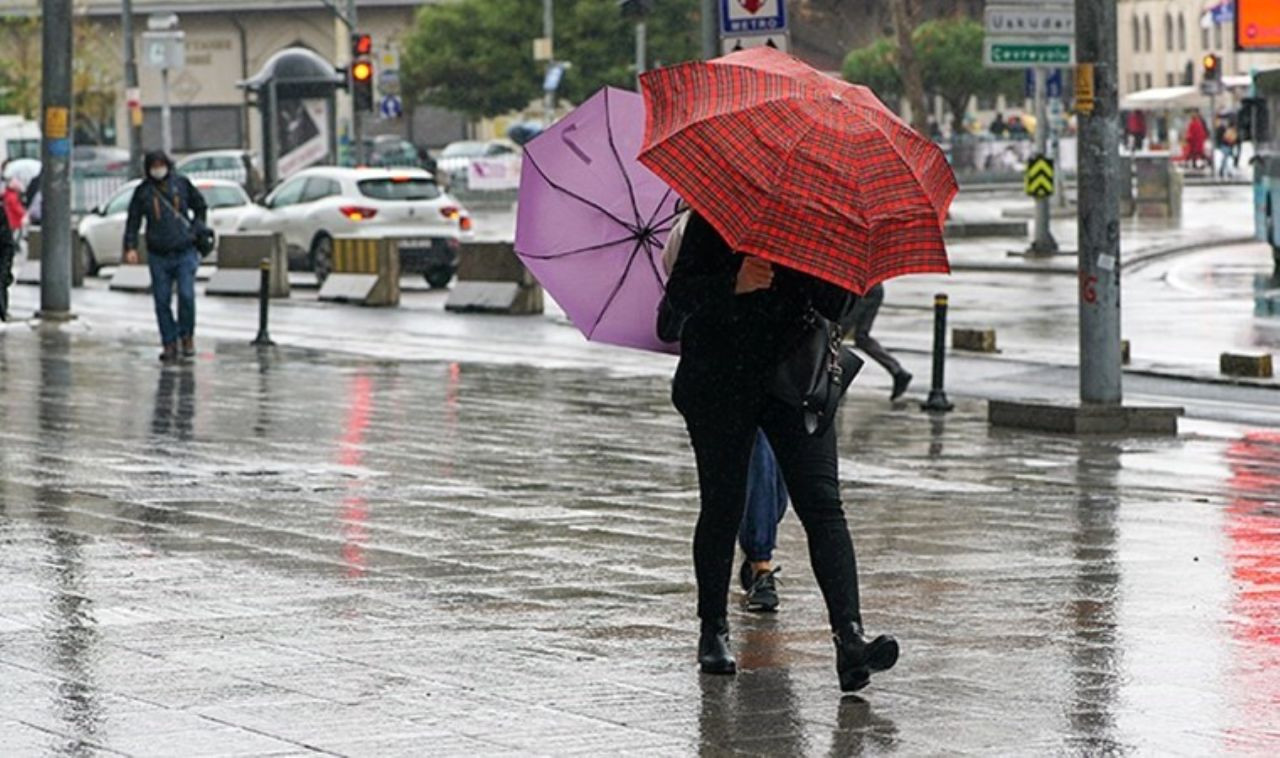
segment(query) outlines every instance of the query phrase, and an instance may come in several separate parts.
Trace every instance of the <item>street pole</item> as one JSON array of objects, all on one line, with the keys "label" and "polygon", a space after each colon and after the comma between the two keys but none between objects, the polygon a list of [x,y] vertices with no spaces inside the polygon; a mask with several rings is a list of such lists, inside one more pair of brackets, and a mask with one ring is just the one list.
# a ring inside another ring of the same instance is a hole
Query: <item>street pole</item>
[{"label": "street pole", "polygon": [[1078,207],[1079,263],[1080,398],[1083,404],[1118,406],[1122,403],[1122,380],[1120,288],[1119,163],[1120,124],[1117,91],[1117,16],[1115,0],[1076,0],[1077,55],[1080,64],[1093,66],[1094,103],[1091,112],[1080,114],[1079,197]]},{"label": "street pole", "polygon": [[645,21],[641,19],[636,23],[635,30],[635,43],[636,47],[635,52],[636,60],[635,64],[637,81],[637,92],[640,88],[639,83],[639,76],[646,71],[646,36],[647,30]]},{"label": "street pole", "polygon": [[122,0],[122,32],[124,59],[124,79],[128,104],[128,123],[127,128],[129,157],[129,176],[134,177],[140,176],[142,171],[141,158],[142,127],[140,102],[136,101],[139,95],[138,69],[136,59],[133,28],[132,0]]},{"label": "street pole", "polygon": [[42,169],[41,190],[42,198],[41,303],[40,316],[45,319],[60,320],[70,318],[72,266],[70,161],[72,117],[72,0],[42,0],[43,27],[42,32],[42,129],[41,152]]},{"label": "street pole", "polygon": [[718,8],[719,0],[701,0],[701,12],[702,20],[701,29],[703,58],[708,60],[719,56],[719,21]]},{"label": "street pole", "polygon": [[[1047,69],[1038,66],[1033,69],[1034,73],[1034,83],[1036,130],[1036,154],[1044,156],[1048,156],[1048,138],[1049,128],[1047,110]],[[1050,228],[1051,213],[1049,197],[1037,197],[1035,201],[1035,234],[1030,253],[1042,255],[1050,255],[1057,252],[1058,246],[1052,235]],[[1055,191],[1063,191],[1059,188],[1055,187]]]},{"label": "street pole", "polygon": [[[357,165],[363,165],[365,161],[364,146],[364,115],[356,105],[356,100],[354,95],[351,99],[351,141],[352,153],[355,157]],[[347,49],[351,50],[351,35],[357,31],[356,0],[347,0]],[[350,81],[351,71],[351,66],[347,65],[347,79]],[[355,63],[354,56],[350,63]]]},{"label": "street pole", "polygon": [[169,69],[167,66],[161,69],[162,91],[162,147],[166,155],[172,155],[173,146],[172,135],[172,121],[169,76]]},{"label": "street pole", "polygon": [[[552,70],[556,64],[553,36],[554,32],[554,9],[553,0],[544,0],[543,29],[543,36],[550,43],[551,54],[547,62],[548,71]],[[556,97],[556,91],[547,89],[544,93],[544,124],[548,129],[554,120]]]}]

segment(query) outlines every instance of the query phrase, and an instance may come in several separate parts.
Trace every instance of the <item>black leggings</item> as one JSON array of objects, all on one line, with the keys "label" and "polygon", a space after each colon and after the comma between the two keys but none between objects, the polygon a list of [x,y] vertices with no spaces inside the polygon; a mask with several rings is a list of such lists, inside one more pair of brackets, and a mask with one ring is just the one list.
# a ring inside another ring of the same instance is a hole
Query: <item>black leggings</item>
[{"label": "black leggings", "polygon": [[677,406],[685,417],[697,461],[702,504],[694,538],[694,559],[698,588],[698,616],[703,620],[725,617],[733,565],[736,538],[743,515],[749,466],[758,427],[764,431],[775,453],[797,515],[806,531],[812,567],[825,599],[832,629],[850,622],[861,623],[855,554],[839,495],[836,436],[832,427],[821,437],[808,436],[802,428],[800,415],[793,409],[759,392],[736,393],[731,403],[722,394],[712,406],[682,399],[677,380]]}]

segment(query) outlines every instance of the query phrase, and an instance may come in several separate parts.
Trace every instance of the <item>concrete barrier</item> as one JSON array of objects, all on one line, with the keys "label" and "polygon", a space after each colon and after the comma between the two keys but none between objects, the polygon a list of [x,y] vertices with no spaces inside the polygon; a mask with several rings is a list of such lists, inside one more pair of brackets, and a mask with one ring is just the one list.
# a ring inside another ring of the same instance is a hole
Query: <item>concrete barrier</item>
[{"label": "concrete barrier", "polygon": [[318,297],[323,301],[349,302],[367,306],[398,306],[400,301],[400,274],[398,238],[335,237],[333,241],[332,270],[321,287]]},{"label": "concrete barrier", "polygon": [[264,259],[269,260],[271,265],[269,296],[273,298],[286,298],[290,296],[290,288],[287,266],[287,254],[283,236],[277,233],[257,232],[243,232],[220,235],[218,242],[216,268],[210,278],[205,290],[208,295],[257,296],[261,285],[260,263]]},{"label": "concrete barrier", "polygon": [[952,331],[952,349],[988,353],[997,353],[996,338],[996,331],[991,329],[967,329],[957,328]]},{"label": "concrete barrier", "polygon": [[1272,356],[1268,354],[1244,354],[1222,353],[1220,357],[1220,373],[1227,376],[1254,378],[1272,378],[1273,374]]},{"label": "concrete barrier", "polygon": [[140,235],[138,252],[139,264],[128,264],[122,263],[116,267],[108,286],[110,290],[139,293],[149,293],[151,289],[151,278],[148,264],[148,254],[145,248],[145,243]]},{"label": "concrete barrier", "polygon": [[[43,245],[42,240],[42,230],[38,227],[29,227],[26,232],[27,255],[15,273],[15,281],[20,284],[38,285],[41,280]],[[83,287],[85,274],[85,261],[83,244],[78,234],[72,233],[72,287]]]},{"label": "concrete barrier", "polygon": [[464,244],[460,252],[457,280],[445,305],[446,310],[457,312],[482,312],[515,315],[536,315],[544,312],[544,300],[541,288],[516,255],[512,242],[478,242]]}]

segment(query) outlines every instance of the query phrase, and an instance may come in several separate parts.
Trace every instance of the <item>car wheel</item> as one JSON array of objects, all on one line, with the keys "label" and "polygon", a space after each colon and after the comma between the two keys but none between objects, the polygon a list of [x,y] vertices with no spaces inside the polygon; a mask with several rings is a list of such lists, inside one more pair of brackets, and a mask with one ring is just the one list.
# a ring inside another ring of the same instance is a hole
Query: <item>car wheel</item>
[{"label": "car wheel", "polygon": [[96,257],[91,245],[87,239],[81,238],[82,249],[83,253],[83,269],[85,276],[97,276],[100,270]]},{"label": "car wheel", "polygon": [[445,267],[433,269],[425,272],[424,277],[429,286],[434,289],[441,289],[447,287],[452,280],[455,272],[452,268]]},{"label": "car wheel", "polygon": [[312,244],[311,255],[312,268],[319,284],[323,284],[332,269],[333,241],[330,236],[323,234],[316,237]]}]

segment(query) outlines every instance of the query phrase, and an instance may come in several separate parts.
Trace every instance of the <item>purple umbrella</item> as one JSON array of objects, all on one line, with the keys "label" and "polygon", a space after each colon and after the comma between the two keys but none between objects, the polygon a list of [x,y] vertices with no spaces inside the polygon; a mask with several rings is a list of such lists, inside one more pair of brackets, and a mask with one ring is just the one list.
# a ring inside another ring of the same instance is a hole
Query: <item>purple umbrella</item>
[{"label": "purple umbrella", "polygon": [[676,194],[636,159],[644,137],[645,117],[643,98],[638,94],[606,87],[525,146],[520,188],[515,248],[525,265],[589,340],[654,351],[675,352],[677,347],[659,341],[655,333],[656,309],[664,290],[666,277],[661,260],[662,247],[675,217]]}]

